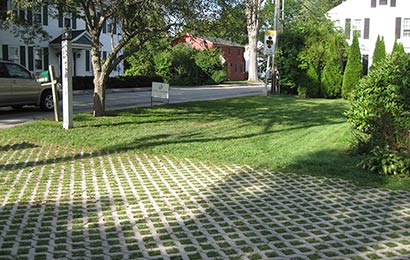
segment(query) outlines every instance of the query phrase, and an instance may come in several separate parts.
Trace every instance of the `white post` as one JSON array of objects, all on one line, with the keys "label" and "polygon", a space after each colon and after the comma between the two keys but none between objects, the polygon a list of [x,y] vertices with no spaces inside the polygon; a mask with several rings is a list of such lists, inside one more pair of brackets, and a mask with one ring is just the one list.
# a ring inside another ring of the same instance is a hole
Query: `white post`
[{"label": "white post", "polygon": [[49,65],[49,72],[52,90],[54,106],[54,111],[55,121],[58,122],[60,117],[59,106],[59,100],[57,91],[57,83],[54,70],[54,66],[53,65]]},{"label": "white post", "polygon": [[71,43],[71,31],[67,30],[63,35],[62,40],[62,76],[63,98],[63,128],[68,129],[73,128],[73,110],[72,101],[73,97],[72,84],[72,75],[73,59]]}]

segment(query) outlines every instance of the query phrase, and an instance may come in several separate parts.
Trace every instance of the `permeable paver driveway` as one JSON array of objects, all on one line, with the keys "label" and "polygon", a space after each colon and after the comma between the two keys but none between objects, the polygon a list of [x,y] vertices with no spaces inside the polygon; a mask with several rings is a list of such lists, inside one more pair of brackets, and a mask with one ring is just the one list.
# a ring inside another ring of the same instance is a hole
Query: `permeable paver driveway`
[{"label": "permeable paver driveway", "polygon": [[74,147],[44,146],[26,143],[4,145],[0,147],[0,259],[410,259],[410,193],[370,188],[360,188],[347,181],[254,170],[247,166],[225,165],[211,165],[186,159],[138,154],[131,152],[114,152],[88,153]]}]

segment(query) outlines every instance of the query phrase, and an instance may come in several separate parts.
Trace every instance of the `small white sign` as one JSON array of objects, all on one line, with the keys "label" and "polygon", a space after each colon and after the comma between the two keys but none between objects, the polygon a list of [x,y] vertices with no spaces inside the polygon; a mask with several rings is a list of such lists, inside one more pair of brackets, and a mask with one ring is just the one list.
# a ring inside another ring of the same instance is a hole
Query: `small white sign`
[{"label": "small white sign", "polygon": [[152,85],[152,92],[151,97],[158,98],[169,99],[169,84],[156,82],[153,82]]},{"label": "small white sign", "polygon": [[276,40],[276,31],[274,30],[267,30],[265,31],[264,44],[264,55],[273,55],[275,54]]}]

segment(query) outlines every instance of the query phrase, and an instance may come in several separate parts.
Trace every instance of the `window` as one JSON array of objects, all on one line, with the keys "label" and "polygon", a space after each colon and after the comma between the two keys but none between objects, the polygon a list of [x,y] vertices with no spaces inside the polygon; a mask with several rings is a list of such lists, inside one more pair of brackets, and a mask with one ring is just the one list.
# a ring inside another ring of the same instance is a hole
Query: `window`
[{"label": "window", "polygon": [[387,5],[387,0],[379,0],[379,5]]},{"label": "window", "polygon": [[403,37],[410,37],[410,18],[404,18],[403,21]]},{"label": "window", "polygon": [[33,11],[33,20],[35,24],[40,24],[42,21],[42,14],[40,6],[39,8],[34,8]]},{"label": "window", "polygon": [[42,57],[43,57],[42,49],[38,48],[35,48],[34,51],[34,66],[35,70],[43,70],[43,61]]},{"label": "window", "polygon": [[241,54],[241,49],[239,47],[237,50],[237,55],[240,56]]},{"label": "window", "polygon": [[361,36],[362,20],[360,19],[354,19],[353,21],[352,28],[353,26],[353,31],[358,33],[358,37],[360,38]]},{"label": "window", "polygon": [[9,46],[8,49],[8,60],[12,61],[16,63],[18,63],[20,62],[20,58],[19,47],[15,46]]},{"label": "window", "polygon": [[16,64],[6,64],[6,68],[7,66],[9,76],[13,78],[18,78],[29,79],[31,78],[31,74],[27,71],[18,65]]},{"label": "window", "polygon": [[68,28],[76,29],[77,28],[76,15],[75,13],[69,14],[65,13],[63,7],[60,6],[58,9],[58,26],[61,28],[65,27]]}]

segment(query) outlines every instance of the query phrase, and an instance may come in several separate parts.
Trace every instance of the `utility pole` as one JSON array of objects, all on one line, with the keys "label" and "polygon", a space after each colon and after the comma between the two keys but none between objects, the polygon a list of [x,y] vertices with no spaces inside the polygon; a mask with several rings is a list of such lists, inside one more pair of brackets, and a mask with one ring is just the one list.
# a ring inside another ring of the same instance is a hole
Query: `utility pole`
[{"label": "utility pole", "polygon": [[[274,50],[272,57],[272,71],[271,90],[271,94],[279,94],[278,92],[276,78],[276,71],[275,56],[277,43],[276,45],[275,43]],[[278,28],[280,11],[280,0],[271,0],[274,1],[275,6],[274,19],[274,31],[278,32]],[[285,2],[281,3],[284,4],[284,3]]]}]

